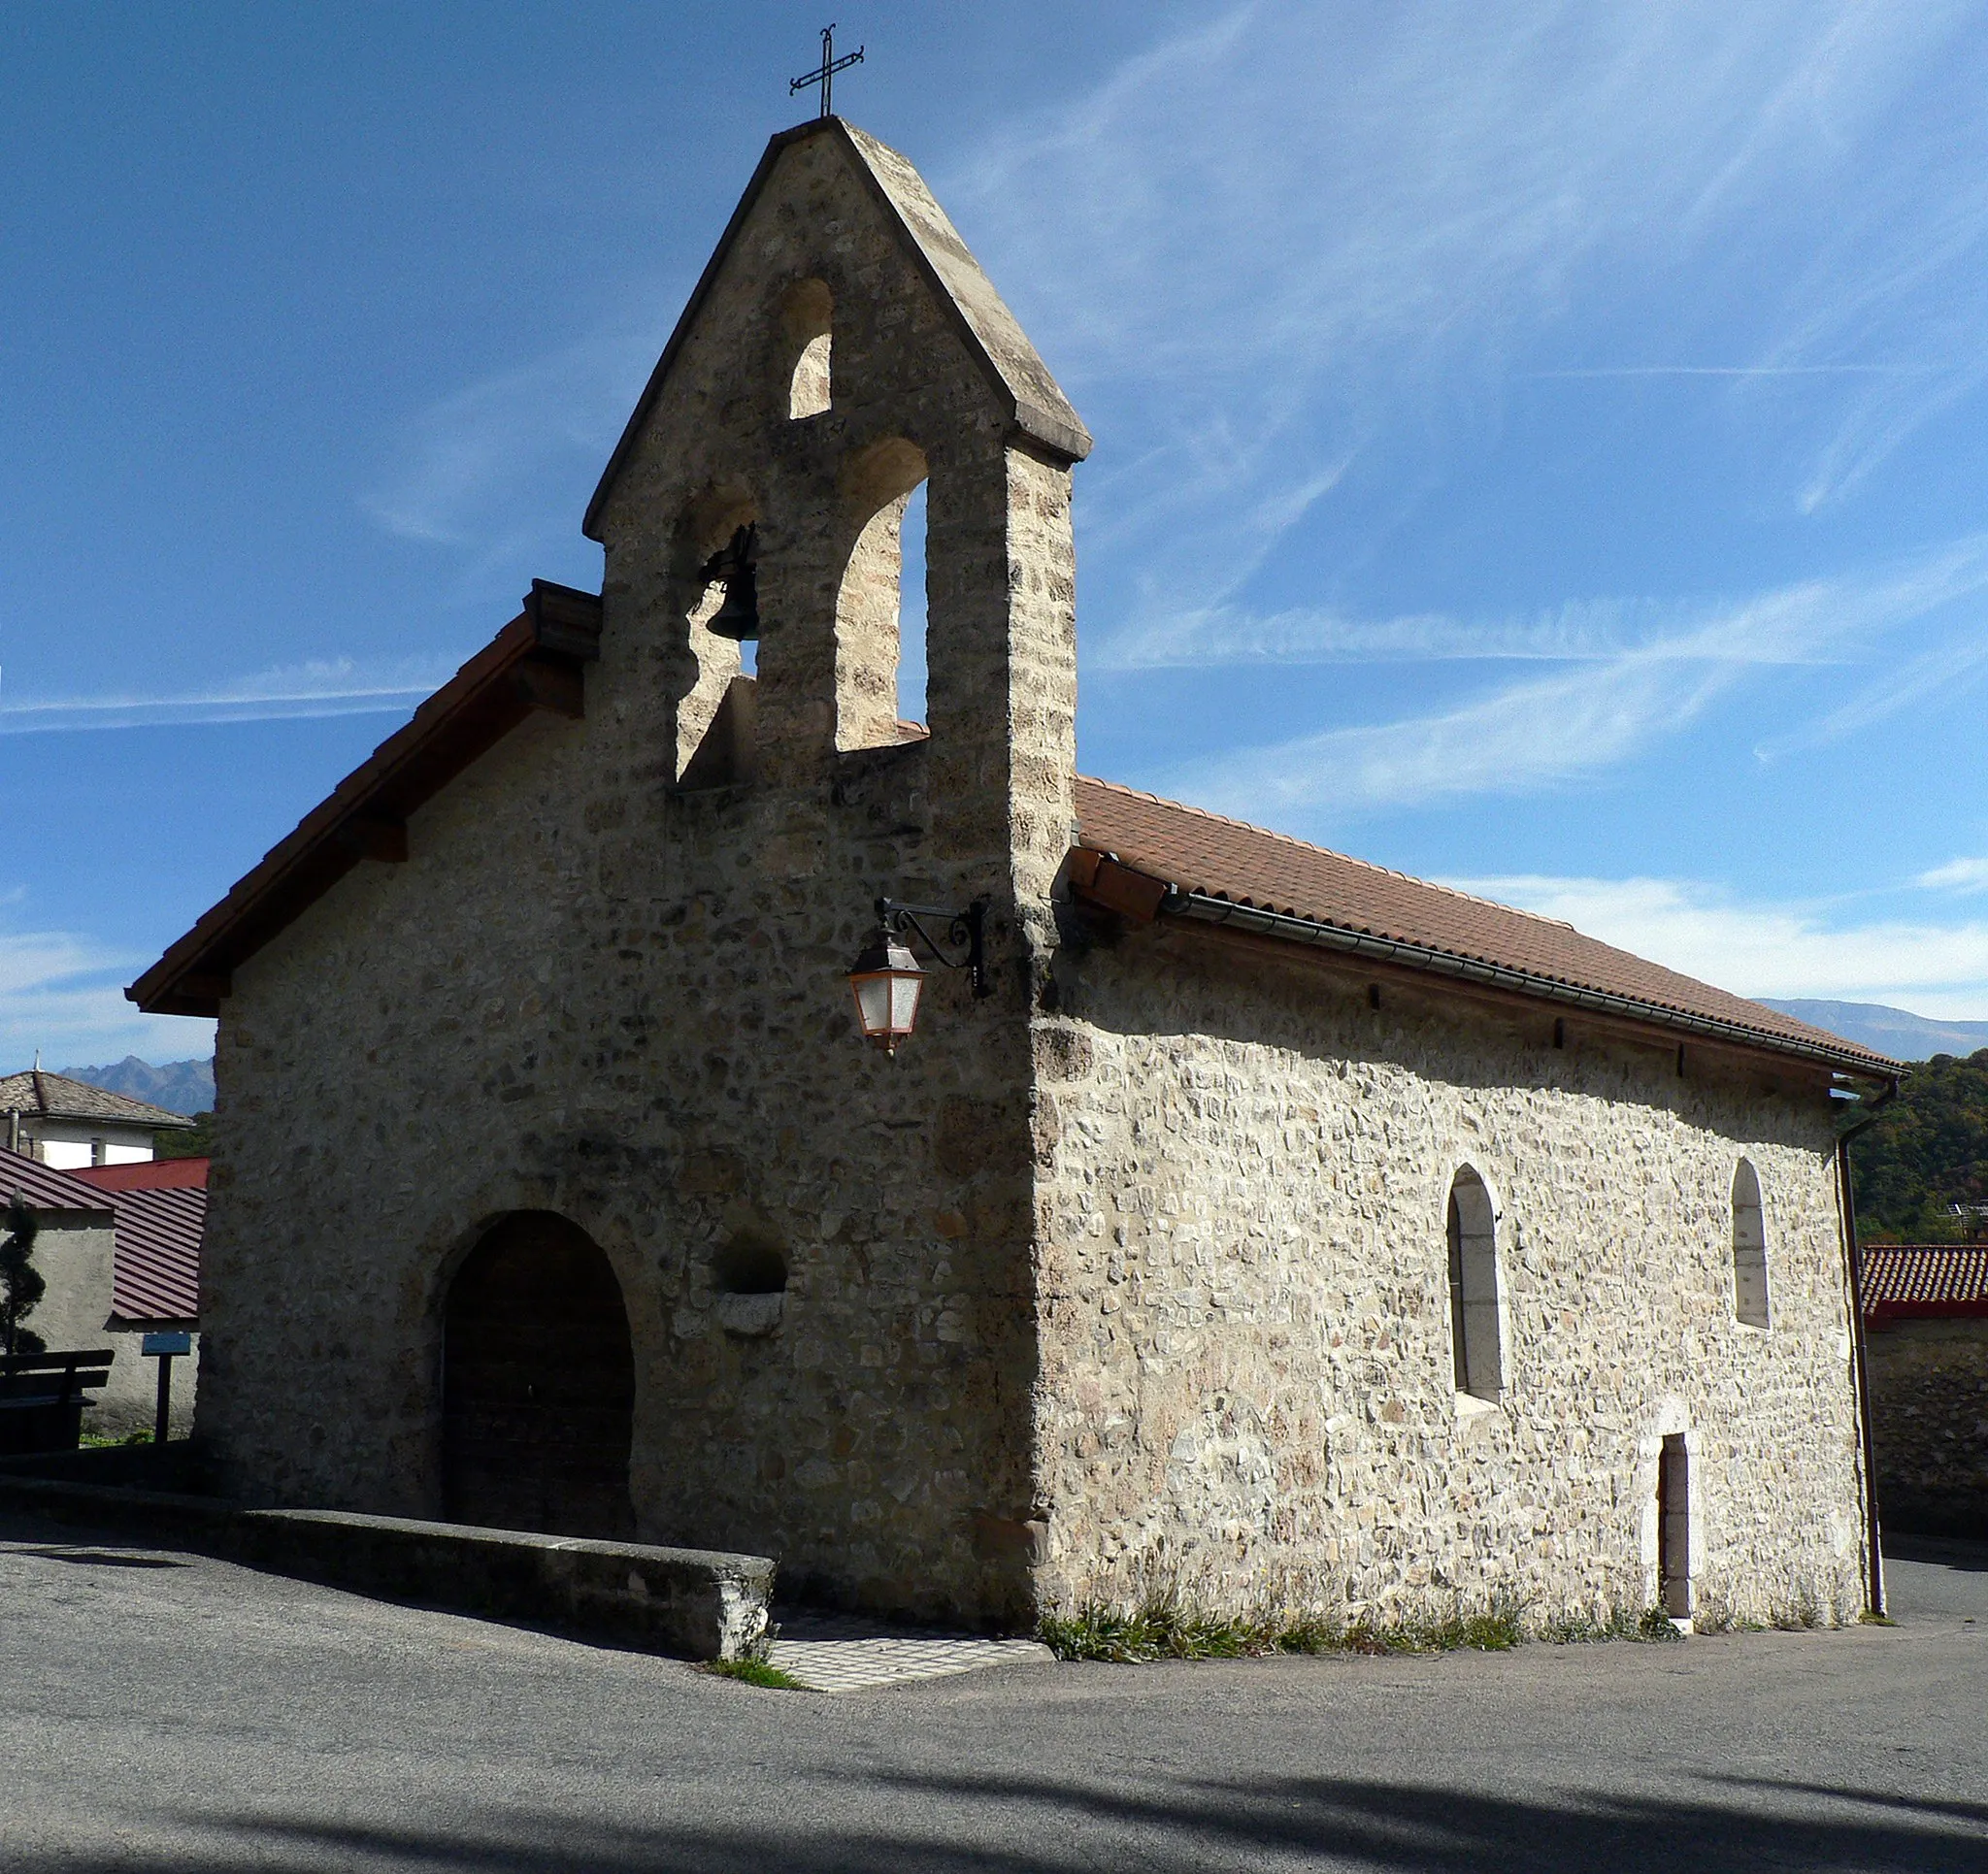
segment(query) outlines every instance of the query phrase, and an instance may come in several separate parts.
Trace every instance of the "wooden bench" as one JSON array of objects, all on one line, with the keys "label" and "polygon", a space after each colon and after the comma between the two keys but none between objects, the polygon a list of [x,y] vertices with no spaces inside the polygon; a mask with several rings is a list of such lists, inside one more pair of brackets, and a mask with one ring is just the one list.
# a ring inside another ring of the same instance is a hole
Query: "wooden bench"
[{"label": "wooden bench", "polygon": [[95,1390],[107,1385],[114,1355],[111,1349],[0,1356],[0,1456],[76,1449],[80,1439],[81,1414]]}]

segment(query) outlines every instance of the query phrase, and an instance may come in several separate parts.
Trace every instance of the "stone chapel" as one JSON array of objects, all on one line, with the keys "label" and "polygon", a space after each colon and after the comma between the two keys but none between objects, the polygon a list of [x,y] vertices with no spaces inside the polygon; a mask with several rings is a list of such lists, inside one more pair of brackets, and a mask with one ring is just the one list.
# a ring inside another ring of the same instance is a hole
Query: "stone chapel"
[{"label": "stone chapel", "polygon": [[[1077,773],[1072,471],[1091,447],[1084,425],[909,161],[834,116],[774,137],[608,464],[583,526],[606,552],[600,594],[538,582],[516,616],[132,986],[144,1009],[217,1017],[218,1144],[204,1255],[198,1435],[240,1498],[771,1554],[788,1590],[848,1606],[1009,1627],[1173,1571],[1224,1610],[1275,1590],[1381,1619],[1515,1602],[1537,1618],[1863,1606],[1874,1569],[1854,1259],[1837,1121],[1846,1094],[1895,1079],[1896,1063],[1547,921]],[[915,1035],[890,1054],[863,1042],[847,979],[884,900],[984,913],[984,993],[902,929],[927,973]],[[901,526],[921,485],[927,516],[927,721],[899,716]]]}]

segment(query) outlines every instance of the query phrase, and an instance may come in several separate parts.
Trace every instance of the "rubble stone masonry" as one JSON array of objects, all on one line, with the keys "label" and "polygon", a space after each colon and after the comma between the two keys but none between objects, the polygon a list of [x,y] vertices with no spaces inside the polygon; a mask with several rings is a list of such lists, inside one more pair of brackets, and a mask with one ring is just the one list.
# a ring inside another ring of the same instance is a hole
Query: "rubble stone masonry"
[{"label": "rubble stone masonry", "polygon": [[[1657,1466],[1665,1433],[1683,1433],[1690,1457],[1692,1592],[1708,1620],[1860,1607],[1863,1528],[1848,1299],[1827,1104],[1811,1084],[1772,1090],[1759,1070],[1694,1060],[1680,1078],[1674,1046],[1634,1044],[1554,1022],[1389,981],[1372,1007],[1372,978],[1198,931],[1160,928],[1093,948],[1059,973],[1074,1017],[1042,1032],[1044,1181],[1039,1482],[1046,1524],[1042,1597],[1066,1606],[1173,1579],[1238,1612],[1268,1596],[1385,1619],[1515,1605],[1536,1621],[1639,1612],[1657,1601]],[[1458,1395],[1447,1295],[1446,1198],[1461,1166],[1481,1175],[1497,1203],[1508,1386],[1495,1407]],[[1741,1155],[1758,1169],[1767,1216],[1773,1325],[1765,1333],[1735,1320],[1731,1192]]]},{"label": "rubble stone masonry", "polygon": [[1988,1318],[1960,1316],[1882,1320],[1869,1330],[1868,1356],[1881,1521],[1887,1529],[1927,1533],[1988,1537]]}]

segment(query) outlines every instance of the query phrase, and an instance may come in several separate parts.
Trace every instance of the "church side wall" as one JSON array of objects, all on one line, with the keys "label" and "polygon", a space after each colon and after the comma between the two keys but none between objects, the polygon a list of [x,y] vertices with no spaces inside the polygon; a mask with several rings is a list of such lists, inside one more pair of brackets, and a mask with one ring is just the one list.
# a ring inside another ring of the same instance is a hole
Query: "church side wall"
[{"label": "church side wall", "polygon": [[[1574,1031],[1555,1048],[1551,1011],[1528,1018],[1388,981],[1376,1011],[1362,977],[1190,931],[1155,930],[1092,948],[1062,971],[1066,1014],[1039,1032],[1045,1113],[1038,1496],[1046,1529],[1038,1593],[1064,1608],[1175,1579],[1230,1611],[1282,1598],[1382,1621],[1516,1604],[1534,1621],[1640,1613],[1658,1600],[1657,1467],[1667,1433],[1689,1448],[1693,1594],[1701,1621],[1807,1610],[1845,1619],[1860,1607],[1863,1525],[1848,1301],[1827,1105],[1813,1082],[1772,1091],[1759,1073],[1635,1044]],[[1446,1216],[1451,1178],[1468,1164],[1496,1200],[1509,1386],[1495,1407],[1459,1397],[1452,1362]],[[1764,1333],[1735,1320],[1731,1193],[1741,1155],[1758,1170],[1766,1214],[1773,1325]]]}]

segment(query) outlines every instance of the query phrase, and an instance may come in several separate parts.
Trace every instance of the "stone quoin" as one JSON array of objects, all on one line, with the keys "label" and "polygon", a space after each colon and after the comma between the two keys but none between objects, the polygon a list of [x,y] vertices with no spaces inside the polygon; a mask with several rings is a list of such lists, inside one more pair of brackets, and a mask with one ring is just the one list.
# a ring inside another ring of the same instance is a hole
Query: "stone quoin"
[{"label": "stone quoin", "polygon": [[[1230,1611],[1275,1596],[1394,1618],[1510,1601],[1542,1620],[1672,1605],[1851,1614],[1867,1599],[1870,1530],[1834,1093],[1894,1077],[1895,1063],[1538,919],[1077,775],[1073,468],[1091,446],[1082,423],[909,162],[837,117],[775,137],[610,462],[584,526],[606,550],[600,596],[538,585],[521,615],[132,988],[146,1008],[217,1015],[218,1140],[204,1258],[198,1430],[229,1493],[258,1503],[514,1526],[777,1557],[784,1589],[854,1607],[1006,1627],[1171,1577]],[[933,966],[915,1036],[891,1059],[859,1041],[845,973],[883,899],[987,908],[988,996]],[[897,686],[902,530],[925,490],[927,721],[903,721]],[[757,619],[756,666],[711,624]]]}]

